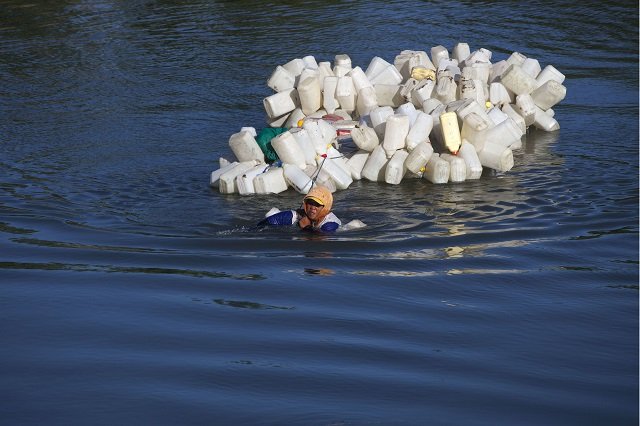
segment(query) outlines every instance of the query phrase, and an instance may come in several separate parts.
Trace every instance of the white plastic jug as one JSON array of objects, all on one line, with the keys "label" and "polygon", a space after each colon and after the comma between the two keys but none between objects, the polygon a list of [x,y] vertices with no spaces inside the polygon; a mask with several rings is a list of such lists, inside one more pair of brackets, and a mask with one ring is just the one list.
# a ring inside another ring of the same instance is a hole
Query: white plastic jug
[{"label": "white plastic jug", "polygon": [[523,70],[520,65],[512,64],[501,74],[501,82],[505,87],[516,95],[525,94],[530,94],[538,85],[537,81]]},{"label": "white plastic jug", "polygon": [[520,142],[520,138],[522,138],[523,134],[516,122],[509,117],[501,123],[487,130],[487,142],[490,141],[508,147]]},{"label": "white plastic jug", "polygon": [[317,153],[316,152],[315,147],[306,129],[302,128],[293,128],[288,131],[293,135],[301,149],[304,155],[306,164],[315,166],[316,163],[315,158]]},{"label": "white plastic jug", "polygon": [[210,179],[210,186],[214,187],[218,187],[219,185],[219,179],[221,175],[234,168],[238,163],[237,161],[233,161],[235,162],[228,163],[222,166],[218,169],[211,172]]},{"label": "white plastic jug", "polygon": [[469,44],[462,42],[458,42],[454,47],[452,53],[452,58],[458,60],[456,61],[461,62],[471,55]]},{"label": "white plastic jug", "polygon": [[415,120],[409,131],[405,140],[407,149],[410,153],[419,143],[426,142],[429,140],[429,135],[433,128],[433,120],[432,116],[421,111],[417,111]]},{"label": "white plastic jug", "polygon": [[312,77],[318,78],[319,74],[318,70],[317,69],[313,69],[305,68],[302,72],[296,79],[297,81],[296,86],[297,88],[300,84],[302,82],[306,79]]},{"label": "white plastic jug", "polygon": [[305,120],[302,127],[306,130],[309,137],[313,144],[316,154],[324,154],[326,151],[326,146],[323,133],[319,126],[317,121],[309,120]]},{"label": "white plastic jug", "polygon": [[284,191],[288,189],[288,185],[284,177],[284,171],[282,167],[271,167],[264,173],[257,175],[254,179],[253,183],[256,194],[269,194],[271,193],[276,194]]},{"label": "white plastic jug", "polygon": [[516,98],[515,109],[522,117],[526,127],[530,126],[534,122],[535,118],[535,104],[533,100],[531,95],[527,94],[517,95]]},{"label": "white plastic jug", "polygon": [[264,98],[263,103],[266,112],[269,118],[277,118],[294,110],[299,104],[298,91],[294,88],[286,90]]},{"label": "white plastic jug", "polygon": [[464,139],[471,143],[477,151],[481,151],[483,149],[487,136],[488,125],[479,115],[473,112],[466,115],[463,121],[461,132],[461,139]]},{"label": "white plastic jug", "polygon": [[289,119],[292,113],[293,112],[289,112],[279,117],[273,118],[271,118],[267,117],[267,123],[270,127],[279,128],[285,126],[285,124]]},{"label": "white plastic jug", "polygon": [[441,60],[445,59],[449,59],[449,55],[448,51],[444,46],[440,45],[431,48],[431,59],[436,68],[438,67]]},{"label": "white plastic jug", "polygon": [[283,65],[283,69],[284,68],[291,73],[295,77],[299,76],[301,74],[305,67],[304,61],[300,58],[295,58]]},{"label": "white plastic jug", "polygon": [[325,146],[331,144],[335,142],[337,136],[337,132],[335,127],[327,121],[323,119],[317,121],[318,126],[322,135]]},{"label": "white plastic jug", "polygon": [[444,104],[451,102],[456,100],[457,85],[452,77],[445,76],[438,79],[433,96]]},{"label": "white plastic jug", "polygon": [[432,96],[435,85],[435,81],[429,79],[425,79],[415,86],[415,87],[411,92],[411,100],[413,104],[417,107],[423,107],[425,102]]},{"label": "white plastic jug", "polygon": [[336,192],[338,188],[337,188],[336,184],[328,173],[324,169],[320,169],[317,176],[315,183],[316,185],[320,185],[326,187],[331,193]]},{"label": "white plastic jug", "polygon": [[479,159],[483,167],[487,167],[501,172],[505,172],[511,169],[514,165],[513,154],[511,149],[500,144],[488,141],[485,145],[483,150],[478,153]]},{"label": "white plastic jug", "polygon": [[350,172],[346,172],[341,166],[336,163],[334,159],[332,159],[328,157],[318,157],[317,160],[318,167],[323,171],[329,174],[337,189],[343,190],[348,188],[353,181]]},{"label": "white plastic jug", "polygon": [[303,170],[307,176],[313,179],[314,177],[317,173],[317,166],[315,162],[315,160],[313,165],[307,165],[307,167]]},{"label": "white plastic jug", "polygon": [[369,152],[373,151],[379,144],[379,139],[374,129],[367,127],[360,127],[352,130],[351,135],[352,139],[356,146],[362,150]]},{"label": "white plastic jug", "polygon": [[497,82],[502,74],[508,67],[511,64],[508,64],[506,60],[502,60],[492,64],[489,79],[489,83]]},{"label": "white plastic jug", "polygon": [[367,115],[374,109],[378,106],[375,89],[371,86],[372,87],[365,87],[358,91],[356,103],[356,108],[359,116],[362,117]]},{"label": "white plastic jug", "polygon": [[534,103],[543,110],[546,110],[552,107],[564,99],[566,95],[566,87],[554,80],[549,80],[537,88],[531,93],[531,97]]},{"label": "white plastic jug", "polygon": [[461,147],[457,155],[464,160],[466,167],[466,180],[473,180],[478,179],[482,176],[483,168],[476,151],[475,147],[465,139],[462,139]]},{"label": "white plastic jug", "polygon": [[291,128],[299,127],[298,124],[300,120],[304,120],[306,116],[298,106],[297,108],[292,111],[289,115],[284,125],[284,127]]},{"label": "white plastic jug", "polygon": [[336,54],[334,58],[334,64],[338,66],[344,66],[350,68],[352,67],[352,62],[350,57],[346,54]]},{"label": "white plastic jug", "polygon": [[432,183],[437,184],[441,184],[449,182],[450,172],[450,163],[440,158],[438,154],[434,153],[429,160],[426,167],[423,177]]},{"label": "white plastic jug", "polygon": [[442,132],[442,128],[440,120],[440,115],[446,112],[446,107],[440,103],[430,114],[432,118],[433,122],[433,129],[430,135],[430,139],[434,147],[439,147],[439,149],[445,149],[443,137]]},{"label": "white plastic jug", "polygon": [[526,129],[527,127],[523,118],[520,112],[516,111],[513,104],[507,104],[502,106],[502,112],[506,114],[510,118],[517,124],[523,134],[526,133]]},{"label": "white plastic jug", "polygon": [[342,109],[350,113],[356,110],[356,93],[355,88],[353,84],[352,78],[348,76],[339,77],[338,82],[336,89],[336,97]]},{"label": "white plastic jug", "polygon": [[407,170],[404,164],[406,159],[409,154],[406,150],[400,149],[395,152],[389,161],[385,170],[385,182],[389,184],[397,185],[401,182]]},{"label": "white plastic jug", "polygon": [[335,65],[332,71],[336,77],[342,77],[347,76],[347,74],[351,71],[351,67],[342,66],[338,65]]},{"label": "white plastic jug", "polygon": [[491,63],[477,62],[463,68],[461,73],[464,78],[481,81],[484,84],[488,84],[490,78],[491,70]]},{"label": "white plastic jug", "polygon": [[490,143],[499,144],[505,147],[510,147],[514,144],[520,141],[523,134],[517,124],[511,119],[509,118],[492,128],[487,130],[486,135],[486,143]]},{"label": "white plastic jug", "polygon": [[384,70],[384,69],[390,65],[390,63],[383,59],[375,55],[371,60],[365,72],[365,74],[370,81],[374,77]]},{"label": "white plastic jug", "polygon": [[492,56],[492,52],[484,48],[481,48],[472,52],[466,60],[465,58],[465,64],[468,66],[477,63],[490,63]]},{"label": "white plastic jug", "polygon": [[362,177],[370,181],[380,181],[384,180],[385,174],[385,167],[388,161],[385,151],[382,145],[380,144],[372,151],[363,168],[362,173]]},{"label": "white plastic jug", "polygon": [[347,164],[347,160],[344,155],[335,148],[333,146],[329,146],[326,153],[327,157],[331,159],[339,166],[348,174],[351,174],[350,168]]},{"label": "white plastic jug", "polygon": [[461,125],[463,120],[466,116],[468,114],[472,112],[476,113],[488,126],[488,127],[492,127],[492,121],[488,118],[487,111],[484,105],[473,99],[465,99],[459,107],[454,110],[458,116],[459,120],[459,125]]},{"label": "white plastic jug", "polygon": [[362,177],[362,171],[367,160],[370,154],[369,151],[362,150],[358,150],[355,154],[354,153],[348,161],[347,159],[347,164],[350,170],[352,178],[355,180],[360,180]]},{"label": "white plastic jug", "polygon": [[515,51],[514,53],[513,51],[509,58],[506,60],[509,65],[514,64],[519,65],[517,66],[522,66],[527,58],[526,56],[519,52]]},{"label": "white plastic jug", "polygon": [[325,61],[321,61],[323,62],[318,62],[318,77],[320,80],[320,82],[324,82],[324,79],[328,77],[338,77],[333,72],[331,68],[331,62]]},{"label": "white plastic jug", "polygon": [[430,114],[437,108],[443,105],[441,101],[437,99],[433,98],[429,98],[424,101],[422,105],[422,109],[425,113]]},{"label": "white plastic jug", "polygon": [[459,83],[458,90],[457,99],[472,99],[478,102],[483,102],[484,96],[484,91],[481,86],[477,85],[476,81],[480,80],[474,80],[462,78]]},{"label": "white plastic jug", "polygon": [[528,74],[535,78],[538,76],[541,71],[541,67],[538,60],[536,59],[530,58],[526,58],[524,62],[521,65],[522,69]]},{"label": "white plastic jug", "polygon": [[466,180],[466,164],[462,158],[460,157],[449,154],[441,154],[440,157],[442,159],[449,162],[450,168],[449,182],[462,182]]},{"label": "white plastic jug", "polygon": [[251,135],[249,131],[241,131],[230,136],[229,145],[239,162],[255,160],[259,162],[264,162],[265,160],[264,154],[254,137]]},{"label": "white plastic jug", "polygon": [[434,70],[437,68],[429,58],[425,51],[402,50],[400,54],[395,57],[394,62],[395,67],[399,70],[404,80],[406,80],[410,77],[412,69],[419,66],[429,69]]},{"label": "white plastic jug", "polygon": [[243,126],[245,127],[241,127],[240,131],[248,131],[254,138],[257,137],[257,132],[255,128],[251,126]]},{"label": "white plastic jug", "polygon": [[288,164],[284,163],[283,166],[283,171],[285,179],[289,185],[293,188],[298,192],[302,194],[306,194],[310,189],[313,183],[311,178],[305,174],[305,172],[297,166],[292,164]]},{"label": "white plastic jug", "polygon": [[433,148],[431,144],[423,141],[416,145],[410,153],[405,161],[405,166],[410,172],[415,173],[420,173],[422,168],[425,167],[429,160],[433,154]]},{"label": "white plastic jug", "polygon": [[305,115],[309,115],[317,111],[321,108],[322,104],[320,85],[317,76],[311,76],[313,77],[308,77],[299,83],[297,89],[302,111]]},{"label": "white plastic jug", "polygon": [[318,69],[318,64],[314,56],[312,55],[308,55],[302,58],[304,65],[305,63],[305,68],[314,69]]},{"label": "white plastic jug", "polygon": [[533,125],[537,128],[549,132],[559,130],[560,126],[556,119],[552,116],[536,106],[536,110],[535,119]]},{"label": "white plastic jug", "polygon": [[508,104],[512,102],[511,96],[506,87],[500,82],[491,82],[489,89],[489,99],[492,104],[497,106],[505,104]]},{"label": "white plastic jug", "polygon": [[292,73],[288,71],[282,66],[278,65],[270,77],[267,82],[268,87],[272,88],[274,91],[279,92],[292,89],[295,84],[295,77]]},{"label": "white plastic jug", "polygon": [[496,125],[508,118],[509,116],[500,109],[501,108],[496,107],[492,107],[487,113],[488,116],[493,123],[495,125]]},{"label": "white plastic jug", "polygon": [[[448,75],[456,80],[461,76],[461,70],[458,63],[455,59],[447,58],[449,59],[441,59],[437,67],[436,75],[444,75],[444,74]],[[443,73],[444,70],[447,73]]]},{"label": "white plastic jug", "polygon": [[387,118],[394,115],[394,111],[392,107],[388,106],[378,106],[372,110],[369,114],[369,118],[372,126],[379,139],[384,139]]},{"label": "white plastic jug", "polygon": [[297,141],[290,131],[286,131],[276,136],[271,140],[271,144],[280,159],[284,163],[293,164],[301,168],[306,168],[306,162],[305,155]]},{"label": "white plastic jug", "polygon": [[402,94],[403,85],[398,85],[376,84],[374,88],[376,92],[376,96],[379,106],[388,106],[396,108],[404,102],[406,101]]},{"label": "white plastic jug", "polygon": [[226,166],[231,163],[231,162],[223,157],[219,157],[218,163],[219,161],[219,167],[221,168]]},{"label": "white plastic jug", "polygon": [[262,173],[269,167],[265,164],[259,164],[236,177],[236,182],[237,190],[240,195],[246,195],[255,194],[253,182],[256,176]]},{"label": "white plastic jug", "polygon": [[375,85],[376,84],[401,84],[403,80],[403,77],[394,65],[389,64],[387,67],[370,79],[371,84]]},{"label": "white plastic jug", "polygon": [[242,174],[249,170],[257,165],[257,161],[248,161],[244,162],[240,162],[232,168],[221,175],[219,179],[219,192],[225,194],[232,194],[237,192],[236,180],[237,176]]},{"label": "white plastic jug", "polygon": [[324,78],[323,104],[324,109],[330,114],[333,114],[335,110],[340,107],[338,100],[336,98],[336,90],[338,82],[338,77],[332,76],[328,76]]},{"label": "white plastic jug", "polygon": [[373,84],[369,80],[364,71],[358,66],[352,68],[347,75],[351,77],[357,94],[363,89],[366,88],[372,88]]},{"label": "white plastic jug", "polygon": [[392,115],[387,117],[383,145],[384,150],[386,153],[387,157],[391,157],[397,150],[405,147],[405,142],[409,129],[410,118],[405,115]]},{"label": "white plastic jug", "polygon": [[458,118],[456,112],[447,112],[440,115],[440,122],[442,135],[445,146],[452,153],[456,154],[461,144],[460,129],[458,126]]},{"label": "white plastic jug", "polygon": [[411,77],[409,79],[405,81],[402,85],[401,94],[405,100],[405,102],[411,102],[411,91],[417,86],[419,82],[420,81],[415,78]]},{"label": "white plastic jug", "polygon": [[536,78],[539,87],[548,81],[552,80],[556,81],[561,84],[565,81],[565,75],[559,71],[552,65],[547,65],[538,75]]},{"label": "white plastic jug", "polygon": [[414,105],[410,102],[406,102],[401,105],[397,108],[395,113],[398,115],[405,115],[409,117],[409,123],[411,129],[416,119],[417,115],[417,111]]}]

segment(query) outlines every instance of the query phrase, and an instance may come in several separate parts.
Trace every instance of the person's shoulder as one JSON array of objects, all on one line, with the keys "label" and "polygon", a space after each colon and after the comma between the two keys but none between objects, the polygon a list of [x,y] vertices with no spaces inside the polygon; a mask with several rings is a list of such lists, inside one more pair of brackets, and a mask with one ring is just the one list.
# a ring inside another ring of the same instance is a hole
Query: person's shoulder
[{"label": "person's shoulder", "polygon": [[329,212],[325,217],[323,222],[333,222],[339,224],[337,225],[341,225],[341,222],[339,218],[332,212]]},{"label": "person's shoulder", "polygon": [[318,228],[321,232],[332,232],[337,230],[341,226],[341,222],[333,212],[329,212],[323,219],[321,223]]},{"label": "person's shoulder", "polygon": [[284,211],[280,211],[270,215],[258,223],[258,226],[271,225],[277,226],[282,225],[291,225],[297,222],[298,219],[296,211],[292,210],[286,210]]}]

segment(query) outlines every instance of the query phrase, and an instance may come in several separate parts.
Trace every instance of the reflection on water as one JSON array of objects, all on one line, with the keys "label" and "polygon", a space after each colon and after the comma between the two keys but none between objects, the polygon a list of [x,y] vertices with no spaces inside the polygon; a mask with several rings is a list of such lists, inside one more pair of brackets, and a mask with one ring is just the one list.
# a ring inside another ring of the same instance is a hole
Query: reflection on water
[{"label": "reflection on water", "polygon": [[249,309],[270,310],[270,309],[287,310],[296,309],[291,307],[284,307],[268,305],[254,302],[246,301],[238,301],[219,299],[214,300],[214,302],[220,305],[227,306],[235,308]]},{"label": "reflection on water", "polygon": [[331,276],[335,274],[336,273],[332,270],[327,268],[304,268],[304,271],[306,274],[320,276]]}]

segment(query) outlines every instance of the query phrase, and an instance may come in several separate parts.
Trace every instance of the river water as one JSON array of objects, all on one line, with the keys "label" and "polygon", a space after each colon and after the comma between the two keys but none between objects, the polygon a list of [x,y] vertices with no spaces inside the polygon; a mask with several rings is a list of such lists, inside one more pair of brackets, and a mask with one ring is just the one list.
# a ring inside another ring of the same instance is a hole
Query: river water
[{"label": "river water", "polygon": [[[307,2],[191,1],[4,1],[0,2],[0,376],[0,423],[10,425],[283,425],[638,425],[638,2],[311,1]],[[232,157],[227,139],[242,126],[264,127],[262,99],[272,93],[265,83],[275,66],[311,54],[320,62],[347,53],[363,69],[375,55],[390,61],[403,49],[427,50],[439,44],[451,49],[460,40],[492,51],[494,63],[518,51],[566,74],[567,97],[554,109],[561,129],[551,134],[530,129],[510,171],[459,184],[433,185],[423,180],[407,180],[396,186],[362,180],[335,194],[335,212],[343,221],[361,219],[367,228],[320,237],[282,229],[255,231],[250,228],[272,207],[289,208],[301,202],[294,190],[271,196],[222,195],[208,186],[209,172],[218,168],[218,157]]]}]

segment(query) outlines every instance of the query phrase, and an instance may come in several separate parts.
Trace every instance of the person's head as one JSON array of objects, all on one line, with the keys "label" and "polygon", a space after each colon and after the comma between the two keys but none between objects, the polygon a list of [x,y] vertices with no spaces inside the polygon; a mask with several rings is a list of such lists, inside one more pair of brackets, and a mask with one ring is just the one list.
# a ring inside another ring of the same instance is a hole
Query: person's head
[{"label": "person's head", "polygon": [[313,221],[321,221],[331,210],[333,199],[330,190],[323,186],[317,186],[313,187],[303,199],[303,208],[307,216]]}]

